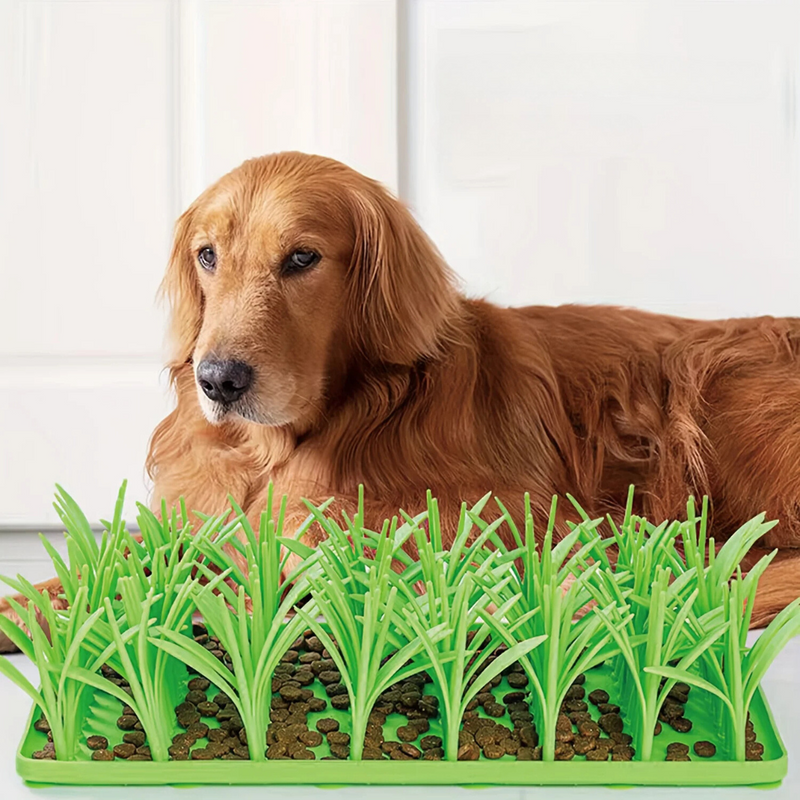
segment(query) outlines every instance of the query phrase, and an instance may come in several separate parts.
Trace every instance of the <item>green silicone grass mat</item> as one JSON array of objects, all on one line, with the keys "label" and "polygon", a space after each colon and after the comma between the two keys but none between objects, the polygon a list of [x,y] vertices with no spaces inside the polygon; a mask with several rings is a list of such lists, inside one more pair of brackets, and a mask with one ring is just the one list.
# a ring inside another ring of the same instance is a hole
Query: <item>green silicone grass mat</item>
[{"label": "green silicone grass mat", "polygon": [[[471,507],[464,504],[455,530],[443,531],[437,501],[428,493],[425,511],[413,517],[403,512],[374,531],[365,524],[363,491],[355,515],[336,517],[307,502],[308,518],[295,530],[287,530],[287,498],[269,498],[256,526],[231,498],[230,508],[215,517],[162,504],[159,515],[139,504],[137,538],[122,519],[125,485],[99,542],[76,502],[59,487],[55,507],[65,526],[66,558],[43,539],[63,588],[63,608],[20,576],[1,579],[24,599],[8,601],[25,624],[25,632],[0,614],[0,630],[38,667],[38,688],[1,656],[0,673],[18,685],[36,704],[16,760],[20,776],[36,784],[438,784],[773,785],[786,775],[787,756],[759,684],[782,647],[800,631],[800,598],[780,611],[751,648],[746,643],[758,582],[775,554],[767,554],[745,574],[739,566],[749,549],[775,525],[759,514],[717,546],[710,529],[707,499],[699,511],[690,497],[685,518],[655,524],[633,513],[633,489],[622,520],[591,519],[572,497],[575,521],[556,531],[557,501],[535,512],[526,494],[523,519],[517,521],[489,494]],[[325,536],[314,549],[302,537],[315,524]]]},{"label": "green silicone grass mat", "polygon": [[[682,762],[664,762],[667,742],[679,741],[691,747],[694,741],[718,738],[720,722],[703,710],[702,703],[690,697],[686,711],[695,724],[691,733],[677,733],[665,726],[655,743],[656,762],[587,762],[581,759],[565,762],[518,762],[508,755],[495,761],[482,758],[474,762],[429,762],[361,761],[269,761],[264,763],[211,761],[176,761],[164,763],[115,761],[110,763],[90,762],[90,750],[83,746],[77,759],[69,762],[34,760],[31,754],[45,745],[46,735],[33,729],[34,710],[17,754],[17,773],[27,782],[41,784],[113,785],[199,785],[204,784],[255,785],[303,784],[316,785],[362,784],[453,785],[767,785],[781,782],[787,772],[787,755],[764,694],[759,689],[751,709],[753,724],[764,747],[763,761],[730,762],[719,752],[713,758]],[[83,728],[84,735],[101,734],[113,741],[121,741],[121,732],[116,726],[121,704],[107,694],[96,692]],[[612,696],[617,688],[610,667],[603,666],[586,673],[586,691],[604,687]],[[309,715],[309,728],[322,717],[337,718],[343,731],[350,731],[349,713],[328,709]],[[406,719],[397,714],[388,717],[383,731],[390,740]],[[497,698],[512,690],[505,680],[493,692]],[[330,753],[325,742],[313,749],[318,759]],[[441,725],[432,720],[430,734],[441,735]],[[326,697],[317,684],[315,694]],[[174,733],[182,730],[176,723]],[[214,721],[204,720],[214,727]]]}]

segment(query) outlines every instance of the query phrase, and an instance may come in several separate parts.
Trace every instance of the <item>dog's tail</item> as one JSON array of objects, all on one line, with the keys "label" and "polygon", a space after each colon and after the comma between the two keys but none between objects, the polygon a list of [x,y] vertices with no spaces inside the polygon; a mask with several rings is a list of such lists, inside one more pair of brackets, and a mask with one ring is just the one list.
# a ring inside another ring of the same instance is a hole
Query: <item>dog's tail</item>
[{"label": "dog's tail", "polygon": [[756,595],[751,623],[751,628],[763,628],[786,606],[800,596],[800,549],[796,550],[781,550],[776,560],[772,562],[761,577]]}]

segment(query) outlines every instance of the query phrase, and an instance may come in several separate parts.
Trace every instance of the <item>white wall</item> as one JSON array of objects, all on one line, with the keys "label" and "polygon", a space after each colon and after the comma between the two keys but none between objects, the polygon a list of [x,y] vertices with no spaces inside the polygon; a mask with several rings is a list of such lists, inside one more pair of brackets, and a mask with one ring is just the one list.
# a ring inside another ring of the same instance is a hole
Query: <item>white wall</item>
[{"label": "white wall", "polygon": [[507,304],[585,302],[628,304],[670,313],[706,317],[765,314],[800,315],[800,147],[797,115],[800,96],[800,4],[795,0],[692,2],[649,0],[596,1],[418,0],[409,4],[410,55],[408,187],[420,220],[464,279],[468,290]]},{"label": "white wall", "polygon": [[[248,157],[288,148],[309,150],[340,158],[395,187],[397,181],[395,0],[295,0],[248,2],[233,0],[0,0],[0,411],[0,527],[45,526],[58,522],[49,500],[56,480],[76,497],[92,520],[110,516],[121,479],[129,478],[129,510],[148,493],[143,470],[148,436],[170,407],[162,368],[165,315],[154,299],[165,266],[174,218],[206,185]],[[11,552],[13,540],[0,538],[0,558]]]}]

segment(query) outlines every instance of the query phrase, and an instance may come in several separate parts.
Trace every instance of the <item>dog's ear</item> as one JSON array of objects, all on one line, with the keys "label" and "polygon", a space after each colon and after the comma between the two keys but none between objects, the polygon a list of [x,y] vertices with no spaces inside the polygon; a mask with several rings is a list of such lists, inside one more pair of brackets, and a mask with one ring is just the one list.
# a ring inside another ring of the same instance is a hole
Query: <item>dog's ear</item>
[{"label": "dog's ear", "polygon": [[447,321],[456,313],[458,300],[452,273],[433,244],[416,222],[408,209],[379,184],[371,181],[365,186],[360,185],[351,192],[351,209],[355,230],[355,243],[350,270],[350,317],[355,341],[366,358],[385,363],[410,365],[419,359],[435,353]]},{"label": "dog's ear", "polygon": [[161,286],[161,291],[168,299],[171,311],[170,326],[171,353],[168,365],[174,370],[186,363],[192,354],[201,329],[203,310],[203,297],[196,271],[191,247],[192,225],[195,207],[190,207],[176,222],[172,249],[166,273]]}]

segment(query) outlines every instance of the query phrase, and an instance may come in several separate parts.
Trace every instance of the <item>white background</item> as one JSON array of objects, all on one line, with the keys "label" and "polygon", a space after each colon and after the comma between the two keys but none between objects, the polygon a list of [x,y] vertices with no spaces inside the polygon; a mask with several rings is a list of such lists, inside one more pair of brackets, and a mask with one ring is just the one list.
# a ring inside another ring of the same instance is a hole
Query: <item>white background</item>
[{"label": "white background", "polygon": [[92,520],[109,515],[120,479],[130,479],[130,499],[146,499],[143,465],[149,433],[169,407],[163,364],[164,311],[154,304],[175,217],[205,185],[248,157],[282,149],[300,149],[338,157],[401,192],[463,279],[466,292],[506,303],[612,302],[695,316],[800,313],[800,177],[797,115],[800,102],[800,2],[789,0],[530,2],[437,0],[0,0],[0,529],[0,567],[26,568],[30,547],[10,530],[51,526],[57,521],[48,501],[58,480],[83,504]]}]

